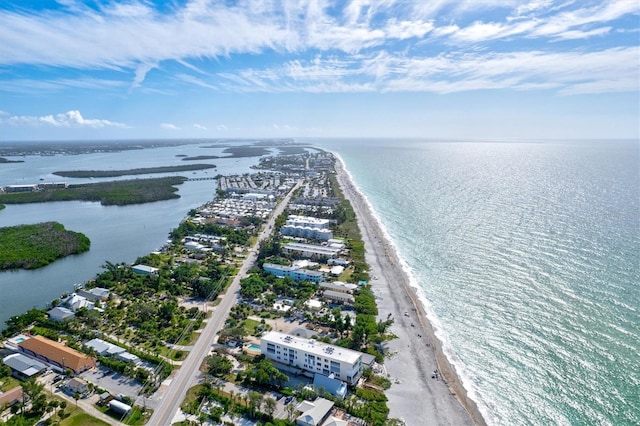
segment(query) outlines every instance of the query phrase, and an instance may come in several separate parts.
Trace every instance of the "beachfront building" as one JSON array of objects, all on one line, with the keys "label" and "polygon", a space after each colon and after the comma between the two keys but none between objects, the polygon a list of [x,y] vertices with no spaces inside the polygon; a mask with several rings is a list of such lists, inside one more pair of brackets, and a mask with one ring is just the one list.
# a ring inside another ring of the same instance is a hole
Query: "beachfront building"
[{"label": "beachfront building", "polygon": [[349,384],[356,384],[362,373],[362,353],[356,351],[310,339],[302,338],[274,331],[272,331],[262,336],[260,341],[261,353],[275,362],[300,369],[305,374],[311,376],[315,374],[330,375]]},{"label": "beachfront building", "polygon": [[337,256],[341,249],[327,246],[299,243],[289,243],[284,245],[283,250],[285,253],[294,254],[298,256],[314,259],[328,259]]},{"label": "beachfront building", "polygon": [[330,221],[327,219],[322,219],[311,217],[293,215],[289,215],[284,225],[280,229],[281,235],[294,236],[325,241],[327,241],[333,238],[333,234],[329,227]]},{"label": "beachfront building", "polygon": [[92,368],[96,366],[96,359],[81,353],[58,342],[49,339],[42,336],[34,336],[21,341],[18,345],[19,350],[64,370],[68,368],[77,374]]},{"label": "beachfront building", "polygon": [[315,271],[289,266],[280,265],[268,263],[263,264],[264,271],[281,278],[289,277],[297,282],[306,281],[318,283],[323,279],[322,273]]},{"label": "beachfront building", "polygon": [[324,219],[306,216],[293,215],[289,215],[285,223],[286,225],[293,226],[306,227],[318,229],[328,229],[330,222],[328,219]]},{"label": "beachfront building", "polygon": [[347,386],[345,382],[335,379],[332,375],[326,376],[319,374],[314,374],[313,386],[316,391],[321,391],[327,392],[338,398],[344,399],[347,393]]},{"label": "beachfront building", "polygon": [[358,285],[351,283],[346,283],[339,281],[335,281],[333,282],[323,282],[319,283],[320,289],[324,290],[328,290],[345,293],[352,294],[358,287]]},{"label": "beachfront building", "polygon": [[334,402],[323,398],[318,398],[313,402],[304,400],[295,408],[302,413],[296,420],[296,425],[301,426],[320,426],[329,416],[334,405]]},{"label": "beachfront building", "polygon": [[354,296],[350,294],[342,292],[329,290],[325,290],[323,293],[323,298],[334,302],[348,304],[354,304],[355,300]]}]

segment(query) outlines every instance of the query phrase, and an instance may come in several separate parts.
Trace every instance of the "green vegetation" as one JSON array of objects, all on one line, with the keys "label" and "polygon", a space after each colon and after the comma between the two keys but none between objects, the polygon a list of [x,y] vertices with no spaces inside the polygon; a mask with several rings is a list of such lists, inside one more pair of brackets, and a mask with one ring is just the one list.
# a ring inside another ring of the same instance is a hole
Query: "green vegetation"
[{"label": "green vegetation", "polygon": [[216,236],[225,237],[228,244],[245,245],[249,243],[250,236],[246,230],[240,229],[235,229],[225,226],[217,225],[212,223],[202,224],[196,224],[188,220],[180,223],[178,227],[171,231],[170,235],[174,243],[179,243],[181,239],[187,235],[200,234],[212,235]]},{"label": "green vegetation", "polygon": [[5,205],[1,204],[0,205],[0,210],[3,210],[5,207]]},{"label": "green vegetation", "polygon": [[214,159],[218,159],[221,157],[217,156],[213,156],[201,155],[199,156],[192,156],[194,157],[183,156],[182,161],[197,161]]},{"label": "green vegetation", "polygon": [[90,240],[83,234],[65,230],[64,225],[54,222],[46,222],[33,225],[23,225],[0,228],[0,270],[24,268],[22,269],[34,269],[45,266],[59,258],[74,254],[82,253],[90,249]]},{"label": "green vegetation", "polygon": [[224,149],[222,153],[226,153],[231,154],[224,158],[254,157],[265,155],[271,152],[267,149],[262,147],[256,146],[233,146]]},{"label": "green vegetation", "polygon": [[71,185],[65,189],[48,189],[32,192],[0,194],[0,202],[7,204],[18,204],[56,201],[99,201],[103,205],[121,205],[138,204],[163,200],[180,198],[174,185],[181,185],[187,178],[177,176],[160,178],[127,180],[86,184]]},{"label": "green vegetation", "polygon": [[60,422],[60,426],[108,426],[108,423],[101,420],[93,417],[86,413],[76,410],[71,413],[71,415]]},{"label": "green vegetation", "polygon": [[22,163],[25,161],[21,160],[10,160],[6,158],[2,157],[0,157],[0,164],[5,163]]},{"label": "green vegetation", "polygon": [[168,166],[160,167],[142,168],[123,170],[88,170],[66,171],[58,171],[53,173],[53,174],[64,177],[79,178],[94,178],[115,177],[133,175],[165,173],[200,170],[215,168],[215,165],[207,164],[193,164],[191,165]]}]

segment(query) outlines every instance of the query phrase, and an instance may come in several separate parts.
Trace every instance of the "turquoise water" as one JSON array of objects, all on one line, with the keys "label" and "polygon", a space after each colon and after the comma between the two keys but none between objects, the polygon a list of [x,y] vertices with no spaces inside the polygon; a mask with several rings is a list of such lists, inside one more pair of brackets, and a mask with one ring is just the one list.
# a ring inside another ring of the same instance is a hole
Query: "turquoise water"
[{"label": "turquoise water", "polygon": [[261,347],[258,345],[252,343],[252,344],[249,345],[249,348],[250,350],[259,351],[261,350]]},{"label": "turquoise water", "polygon": [[354,140],[315,141],[320,145],[338,153],[388,232],[419,291],[450,359],[454,362],[465,385],[490,424],[511,425],[640,425],[640,201],[639,142],[505,143],[474,143],[367,140]]}]

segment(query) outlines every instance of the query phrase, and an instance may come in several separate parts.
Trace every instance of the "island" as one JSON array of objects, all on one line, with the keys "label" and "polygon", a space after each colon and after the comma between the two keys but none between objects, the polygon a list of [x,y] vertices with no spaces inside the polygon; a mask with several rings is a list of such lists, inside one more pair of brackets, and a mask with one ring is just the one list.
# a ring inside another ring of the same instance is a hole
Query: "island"
[{"label": "island", "polygon": [[79,254],[89,250],[91,241],[84,234],[66,230],[62,224],[55,222],[45,222],[39,224],[4,227],[0,228],[0,270],[17,269],[36,269],[47,265],[60,258],[73,254]]},{"label": "island", "polygon": [[192,164],[190,165],[166,166],[159,167],[141,168],[122,170],[87,170],[65,171],[57,171],[52,174],[64,177],[79,178],[96,178],[115,177],[132,175],[151,174],[177,172],[203,170],[217,167],[211,164]]},{"label": "island", "polygon": [[2,157],[0,157],[0,164],[3,163],[22,163],[25,161],[21,160],[12,160]]},{"label": "island", "polygon": [[215,156],[212,156],[205,155],[195,156],[189,157],[185,155],[183,155],[182,161],[198,161],[215,159],[219,159],[221,157],[213,155]]},{"label": "island", "polygon": [[55,201],[98,201],[103,205],[124,205],[137,204],[179,198],[175,185],[179,185],[186,181],[185,177],[176,176],[159,178],[124,180],[86,184],[64,185],[60,187],[41,187],[32,184],[29,191],[22,192],[0,193],[0,203],[9,204],[20,204]]}]

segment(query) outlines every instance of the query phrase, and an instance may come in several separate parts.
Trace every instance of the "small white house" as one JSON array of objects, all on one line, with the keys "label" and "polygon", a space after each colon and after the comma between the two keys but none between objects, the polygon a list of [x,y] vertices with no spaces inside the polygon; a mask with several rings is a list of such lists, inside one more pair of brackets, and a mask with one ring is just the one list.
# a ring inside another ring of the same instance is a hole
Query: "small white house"
[{"label": "small white house", "polygon": [[56,322],[61,322],[68,319],[72,318],[75,316],[74,312],[67,308],[61,307],[56,307],[46,312],[50,320]]}]

